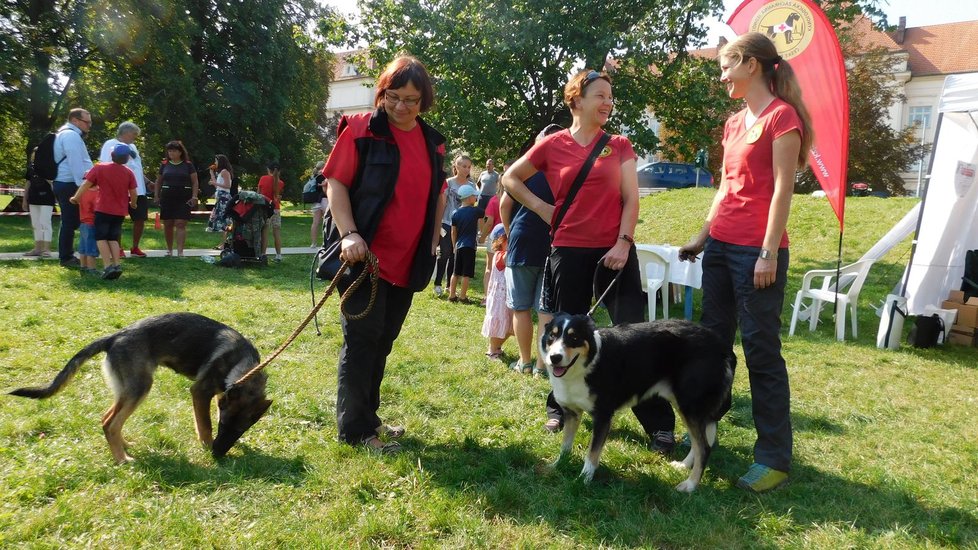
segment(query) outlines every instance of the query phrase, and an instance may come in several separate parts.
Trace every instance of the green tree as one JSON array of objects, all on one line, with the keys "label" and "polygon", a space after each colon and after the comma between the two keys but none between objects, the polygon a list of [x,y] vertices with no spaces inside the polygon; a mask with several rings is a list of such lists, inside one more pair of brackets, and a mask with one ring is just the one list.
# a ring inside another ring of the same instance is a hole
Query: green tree
[{"label": "green tree", "polygon": [[81,105],[93,112],[95,122],[87,142],[94,153],[101,141],[113,134],[116,123],[129,119],[143,127],[145,165],[151,172],[166,140],[183,139],[201,169],[217,153],[228,153],[235,165],[251,173],[264,173],[264,163],[274,159],[282,164],[288,192],[298,193],[297,179],[321,153],[308,146],[319,128],[329,123],[325,109],[333,59],[315,23],[336,19],[330,11],[313,0],[252,0],[246,3],[221,0],[174,0],[158,2],[91,0],[33,0],[4,3],[0,7],[0,42],[6,54],[0,62],[0,118],[21,123],[26,130],[25,153],[46,133],[61,123],[69,107]]},{"label": "green tree", "polygon": [[[927,153],[927,146],[920,144],[918,127],[912,126],[896,132],[888,123],[890,106],[904,99],[893,84],[893,59],[886,50],[877,48],[861,51],[852,37],[847,37],[844,43],[848,44],[846,56],[852,66],[847,73],[849,92],[849,142],[848,181],[865,181],[877,190],[884,189],[896,195],[905,195],[906,191],[900,173],[907,171]],[[799,179],[796,192],[805,193],[818,189],[819,185],[811,170],[806,170]]]},{"label": "green tree", "polygon": [[594,2],[583,0],[554,3],[547,0],[519,0],[501,1],[449,0],[432,4],[418,0],[365,0],[361,2],[362,24],[356,37],[370,44],[369,54],[382,66],[400,51],[412,52],[428,65],[436,80],[438,102],[429,118],[450,137],[452,148],[463,148],[479,156],[511,156],[542,127],[553,122],[567,125],[571,119],[562,101],[562,91],[569,74],[582,67],[601,68],[613,64],[616,102],[611,129],[628,128],[628,134],[638,152],[654,150],[658,140],[644,122],[651,95],[662,80],[651,72],[650,67],[668,67],[673,61],[668,54],[695,45],[705,36],[705,27],[699,22],[719,14],[723,4],[718,0],[654,0]]}]

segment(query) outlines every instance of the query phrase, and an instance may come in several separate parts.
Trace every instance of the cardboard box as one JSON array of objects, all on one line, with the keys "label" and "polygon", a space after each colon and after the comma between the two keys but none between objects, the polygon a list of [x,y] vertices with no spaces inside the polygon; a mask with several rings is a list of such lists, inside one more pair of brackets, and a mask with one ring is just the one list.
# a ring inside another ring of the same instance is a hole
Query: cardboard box
[{"label": "cardboard box", "polygon": [[974,335],[978,332],[978,328],[974,327],[967,327],[963,325],[955,324],[950,327],[949,332],[956,332],[965,335]]},{"label": "cardboard box", "polygon": [[953,309],[957,310],[957,315],[956,324],[968,327],[978,327],[978,303],[973,305],[956,302],[950,300],[942,301],[941,309]]},{"label": "cardboard box", "polygon": [[964,304],[965,302],[965,292],[958,290],[950,290],[948,297],[948,301]]},{"label": "cardboard box", "polygon": [[952,331],[947,334],[947,341],[952,344],[956,345],[971,346],[973,347],[978,345],[978,335],[974,334],[969,335],[958,332]]}]

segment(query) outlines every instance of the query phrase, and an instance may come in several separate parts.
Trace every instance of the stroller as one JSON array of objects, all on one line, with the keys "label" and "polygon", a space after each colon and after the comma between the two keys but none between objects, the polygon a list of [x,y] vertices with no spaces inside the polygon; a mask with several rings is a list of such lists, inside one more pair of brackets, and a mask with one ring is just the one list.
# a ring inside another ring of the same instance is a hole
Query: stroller
[{"label": "stroller", "polygon": [[267,265],[268,261],[265,253],[261,249],[262,233],[266,223],[273,213],[273,207],[262,194],[252,191],[243,190],[234,195],[228,206],[229,217],[232,221],[232,229],[223,247],[218,264],[225,267],[239,267],[245,264]]}]

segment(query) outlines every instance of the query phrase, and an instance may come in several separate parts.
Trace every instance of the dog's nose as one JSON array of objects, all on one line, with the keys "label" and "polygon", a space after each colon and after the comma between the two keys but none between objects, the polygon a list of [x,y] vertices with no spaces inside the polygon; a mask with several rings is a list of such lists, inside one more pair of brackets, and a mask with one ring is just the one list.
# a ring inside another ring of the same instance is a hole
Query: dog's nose
[{"label": "dog's nose", "polygon": [[549,357],[551,364],[555,365],[559,365],[561,363],[563,355],[559,354],[551,354]]}]

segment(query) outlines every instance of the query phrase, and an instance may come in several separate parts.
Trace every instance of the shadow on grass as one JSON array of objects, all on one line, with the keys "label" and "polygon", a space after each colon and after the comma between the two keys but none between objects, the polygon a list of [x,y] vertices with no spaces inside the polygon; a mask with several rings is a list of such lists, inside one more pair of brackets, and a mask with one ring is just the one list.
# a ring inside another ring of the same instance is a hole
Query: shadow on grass
[{"label": "shadow on grass", "polygon": [[491,516],[499,516],[524,524],[546,523],[586,547],[615,541],[615,545],[688,545],[696,539],[707,545],[710,537],[722,536],[724,546],[757,548],[770,546],[773,534],[760,529],[769,517],[790,518],[786,531],[795,532],[815,526],[857,531],[877,537],[898,530],[918,544],[965,545],[978,541],[978,521],[974,515],[958,508],[930,505],[899,488],[865,484],[826,474],[810,464],[795,464],[789,484],[769,494],[757,496],[733,487],[735,481],[748,465],[749,449],[720,449],[714,454],[703,485],[692,496],[675,492],[673,475],[668,480],[632,470],[616,471],[601,465],[593,482],[587,485],[577,476],[583,463],[580,448],[553,469],[523,444],[500,447],[487,447],[469,437],[458,445],[431,445],[419,453],[425,469],[435,484],[465,500],[476,502]]},{"label": "shadow on grass", "polygon": [[280,484],[301,486],[307,474],[307,467],[303,457],[288,458],[275,457],[255,450],[247,445],[238,444],[232,450],[230,456],[217,460],[207,465],[193,463],[184,455],[145,452],[131,466],[143,471],[154,478],[163,486],[172,488],[199,485],[212,486],[222,484],[239,482],[244,479],[257,479]]}]

